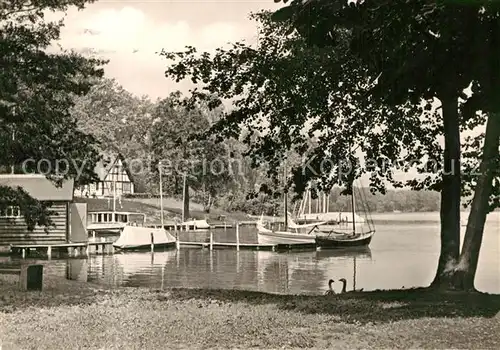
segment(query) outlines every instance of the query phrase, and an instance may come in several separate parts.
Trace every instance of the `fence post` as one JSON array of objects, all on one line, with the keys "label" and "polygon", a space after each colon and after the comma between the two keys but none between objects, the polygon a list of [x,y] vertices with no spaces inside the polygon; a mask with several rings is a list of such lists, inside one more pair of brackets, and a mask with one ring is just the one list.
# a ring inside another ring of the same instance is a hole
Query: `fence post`
[{"label": "fence post", "polygon": [[179,250],[180,250],[180,246],[179,233],[177,230],[177,228],[175,233],[176,235],[176,249]]}]

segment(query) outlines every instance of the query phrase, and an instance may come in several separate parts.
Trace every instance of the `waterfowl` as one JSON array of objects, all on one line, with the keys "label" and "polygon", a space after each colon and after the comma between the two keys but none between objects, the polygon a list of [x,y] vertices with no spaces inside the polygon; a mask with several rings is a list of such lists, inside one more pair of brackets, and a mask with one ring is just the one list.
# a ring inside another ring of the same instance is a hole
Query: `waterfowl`
[{"label": "waterfowl", "polygon": [[[338,279],[343,283],[343,285],[341,293],[345,293],[347,292],[346,288],[347,290],[347,282],[345,278]],[[359,289],[357,289],[350,291],[353,292],[359,292],[363,291],[363,288]]]},{"label": "waterfowl", "polygon": [[335,294],[335,290],[334,292],[332,285],[334,282],[333,278],[332,280],[331,278],[328,282],[329,290],[324,294],[327,295],[331,295]]}]

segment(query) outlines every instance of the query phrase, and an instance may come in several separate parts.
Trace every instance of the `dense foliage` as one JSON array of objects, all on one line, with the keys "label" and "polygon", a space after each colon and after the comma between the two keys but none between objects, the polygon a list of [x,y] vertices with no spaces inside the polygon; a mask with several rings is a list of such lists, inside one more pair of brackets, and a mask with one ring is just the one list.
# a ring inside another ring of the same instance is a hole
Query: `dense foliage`
[{"label": "dense foliage", "polygon": [[[80,131],[77,127],[77,122],[70,112],[73,102],[73,96],[85,94],[91,86],[93,78],[102,76],[103,71],[99,67],[103,62],[93,59],[88,59],[71,52],[49,53],[48,48],[60,35],[61,22],[53,23],[44,20],[44,11],[64,10],[71,6],[82,8],[87,1],[80,0],[60,1],[42,1],[26,1],[3,2],[0,8],[0,95],[0,165],[7,169],[14,165],[19,170],[26,159],[34,159],[22,170],[29,172],[41,171],[58,184],[64,178],[75,178],[76,184],[83,184],[96,179],[93,170],[98,157],[94,137]],[[46,209],[46,205],[42,205],[21,190],[0,185],[0,205],[2,209],[9,203],[19,203],[30,230],[35,224],[44,225],[50,224]],[[51,166],[44,169],[37,169],[36,162],[44,158]],[[68,166],[57,171],[56,162],[62,159],[68,160]]]},{"label": "dense foliage", "polygon": [[[469,1],[396,0],[390,3],[380,0],[369,1],[325,0],[308,1],[296,0],[282,0],[290,5],[277,11],[273,16],[275,20],[291,23],[310,46],[344,50],[339,33],[347,31],[350,35],[347,56],[358,63],[369,77],[376,79],[374,86],[368,91],[370,96],[388,105],[395,106],[410,102],[416,104],[423,100],[439,99],[442,109],[441,118],[437,120],[440,133],[444,136],[443,167],[440,178],[441,204],[441,252],[436,277],[432,285],[464,289],[473,289],[486,215],[497,205],[500,191],[500,160],[499,149],[500,127],[500,103],[498,97],[500,89],[500,3],[496,1]],[[461,132],[485,123],[485,119],[477,111],[488,113],[482,152],[478,175],[462,177],[461,160]],[[460,196],[466,180],[475,179],[474,195],[463,248],[460,253]],[[464,90],[470,87],[471,93],[467,95]]]},{"label": "dense foliage", "polygon": [[72,109],[72,114],[77,121],[80,130],[93,135],[99,143],[100,153],[113,154],[121,153],[130,163],[132,173],[136,191],[141,192],[149,190],[150,177],[149,172],[151,160],[150,156],[151,148],[151,140],[150,135],[153,118],[152,116],[154,105],[148,98],[135,96],[126,90],[114,80],[102,78],[95,81],[94,85],[87,94],[75,97],[75,104]]},{"label": "dense foliage", "polygon": [[[486,213],[497,204],[500,185],[498,141],[499,131],[497,94],[500,86],[499,3],[463,5],[452,2],[398,0],[389,4],[385,1],[307,1],[295,0],[269,17],[266,13],[254,16],[262,23],[261,38],[256,47],[236,42],[230,50],[219,49],[214,56],[207,53],[198,54],[195,48],[189,46],[185,52],[162,52],[172,62],[165,74],[177,80],[188,78],[201,86],[193,92],[192,99],[208,101],[215,107],[225,99],[232,99],[234,108],[209,131],[222,138],[237,137],[244,127],[258,134],[257,139],[245,139],[255,162],[264,161],[271,165],[270,172],[276,178],[281,160],[291,150],[306,157],[293,172],[293,187],[299,194],[312,179],[322,189],[329,189],[334,183],[347,185],[347,193],[352,182],[364,172],[371,172],[371,189],[383,191],[385,180],[401,186],[392,176],[391,168],[401,160],[431,173],[422,181],[414,179],[406,184],[416,189],[428,188],[441,192],[441,253],[435,284],[468,289],[472,287]],[[459,264],[461,195],[470,193],[473,187],[475,193],[463,252]],[[470,151],[462,155],[461,132],[483,126],[488,118],[486,133],[466,141]],[[467,170],[476,169],[481,159],[481,172],[462,177],[461,159],[466,155]],[[317,147],[305,146],[305,140],[317,137]],[[425,169],[429,160],[437,166]],[[444,139],[444,147],[437,141],[441,135]],[[457,277],[467,270],[468,278]],[[432,104],[439,101],[439,111]],[[479,152],[482,139],[484,152]],[[469,86],[472,93],[464,93]]]}]

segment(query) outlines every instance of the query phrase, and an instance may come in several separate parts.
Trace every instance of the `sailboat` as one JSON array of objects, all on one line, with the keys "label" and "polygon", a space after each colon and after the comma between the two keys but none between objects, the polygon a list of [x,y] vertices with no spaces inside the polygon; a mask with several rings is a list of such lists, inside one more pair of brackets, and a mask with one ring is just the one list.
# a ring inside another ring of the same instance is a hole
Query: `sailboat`
[{"label": "sailboat", "polygon": [[[289,214],[287,210],[288,204],[286,191],[283,191],[284,209],[284,214],[285,221],[284,226],[285,230],[275,230],[266,228],[263,221],[263,214],[257,223],[257,236],[259,244],[269,244],[273,245],[282,244],[315,244],[315,237],[314,232],[317,228],[317,224],[309,225],[296,225],[293,221],[289,221]],[[285,162],[284,177],[286,180],[286,164]]]},{"label": "sailboat", "polygon": [[134,226],[126,225],[121,232],[119,238],[113,244],[114,247],[122,250],[132,250],[150,248],[153,243],[155,247],[174,247],[176,241],[175,237],[165,230],[164,226],[163,203],[162,173],[161,169],[161,161],[159,165],[160,183],[160,199],[161,221],[161,228],[153,228],[141,226]]},{"label": "sailboat", "polygon": [[[311,223],[316,223],[319,231],[325,232],[329,232],[333,230],[343,232],[348,232],[352,231],[352,224],[355,223],[360,229],[365,223],[365,219],[354,212],[342,212],[338,211],[334,212],[329,210],[330,198],[326,193],[319,193],[319,196],[315,202],[316,206],[316,210],[312,209],[313,205],[313,200],[311,197],[311,191],[309,188],[304,195],[294,219],[298,225]],[[306,209],[308,206],[308,213]]]},{"label": "sailboat", "polygon": [[363,219],[362,224],[358,225],[359,221],[355,212],[355,186],[352,187],[351,202],[351,220],[337,223],[339,224],[329,225],[318,230],[316,237],[316,245],[321,248],[333,248],[352,247],[367,246],[371,243],[375,230],[373,223],[371,219],[366,221]]},{"label": "sailboat", "polygon": [[[314,231],[317,225],[313,225],[308,232],[300,232],[298,228],[296,228],[295,231],[284,230],[286,231],[274,230],[266,228],[264,223],[261,216],[261,218],[256,225],[257,229],[257,233],[258,243],[263,245],[292,244],[315,244],[315,238]],[[304,227],[300,227],[300,229],[304,229]],[[288,228],[290,226],[284,226]]]}]

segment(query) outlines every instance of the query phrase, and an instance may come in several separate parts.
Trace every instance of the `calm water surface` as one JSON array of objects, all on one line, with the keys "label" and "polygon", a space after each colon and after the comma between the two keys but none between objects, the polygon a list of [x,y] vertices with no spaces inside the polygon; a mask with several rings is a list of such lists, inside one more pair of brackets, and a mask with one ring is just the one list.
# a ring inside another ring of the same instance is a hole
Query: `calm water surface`
[{"label": "calm water surface", "polygon": [[[233,288],[278,293],[323,293],[327,288],[327,279],[347,278],[349,291],[354,286],[367,290],[424,286],[429,285],[434,277],[439,251],[439,213],[434,213],[373,214],[376,226],[376,232],[369,249],[348,250],[344,251],[332,250],[283,253],[226,249],[215,249],[183,248],[179,251],[171,250],[162,252],[126,253],[103,256],[92,256],[87,259],[77,259],[42,261],[46,266],[46,272],[65,278],[75,279],[113,286],[144,286],[156,288],[179,287]],[[475,285],[479,290],[492,293],[500,293],[500,213],[496,212],[488,217]],[[236,241],[234,230],[216,232],[215,241],[224,242]],[[199,233],[182,233],[181,240],[205,240],[209,234]],[[255,242],[256,234],[249,228],[241,232],[241,242]],[[342,287],[339,282],[335,289]]]}]

